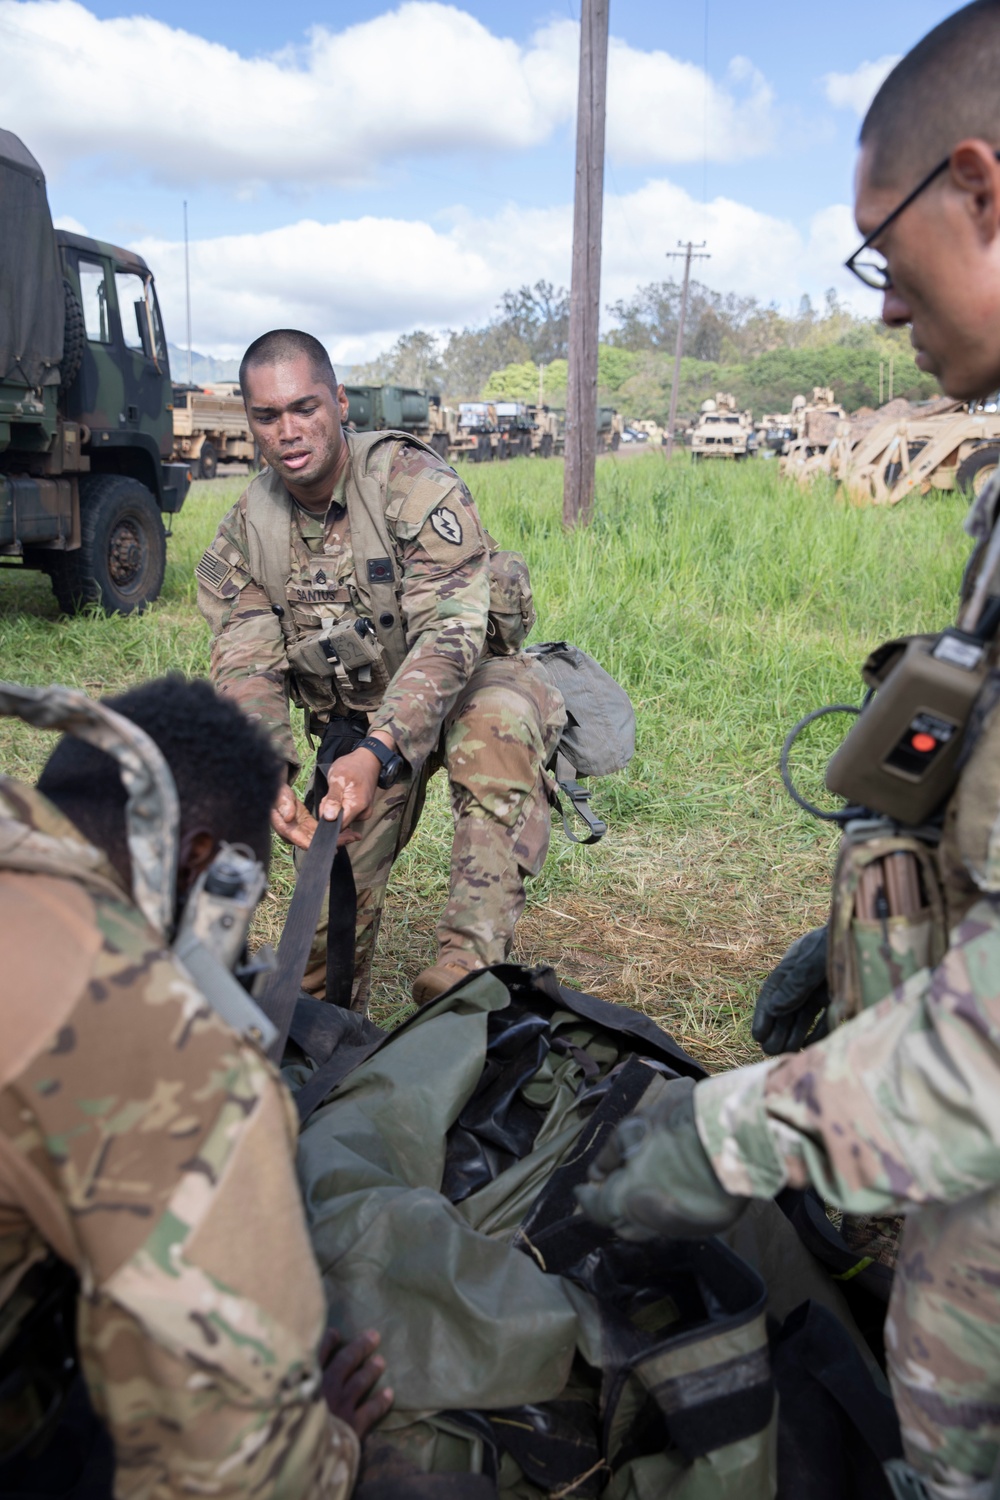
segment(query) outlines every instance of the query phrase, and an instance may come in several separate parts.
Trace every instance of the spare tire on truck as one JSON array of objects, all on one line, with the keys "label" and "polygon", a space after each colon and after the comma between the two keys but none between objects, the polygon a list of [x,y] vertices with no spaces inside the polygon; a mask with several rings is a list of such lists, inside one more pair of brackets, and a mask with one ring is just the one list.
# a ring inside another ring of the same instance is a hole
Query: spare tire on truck
[{"label": "spare tire on truck", "polygon": [[158,597],[164,579],[166,540],[163,522],[153,495],[145,485],[132,477],[99,473],[80,476],[81,547],[70,551],[48,553],[44,563],[60,608],[68,614],[75,614],[90,604],[97,604],[110,613],[127,614],[141,610]]},{"label": "spare tire on truck", "polygon": [[64,277],[63,282],[65,306],[63,352],[60,367],[60,388],[65,391],[73,384],[82,362],[86,339],[86,332],[82,307],[69,280]]}]

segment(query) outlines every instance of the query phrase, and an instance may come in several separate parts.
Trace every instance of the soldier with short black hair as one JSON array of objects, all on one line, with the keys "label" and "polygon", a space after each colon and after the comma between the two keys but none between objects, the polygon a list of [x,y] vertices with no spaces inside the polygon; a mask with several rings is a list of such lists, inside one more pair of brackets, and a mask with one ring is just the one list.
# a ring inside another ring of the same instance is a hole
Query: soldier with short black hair
[{"label": "soldier with short black hair", "polygon": [[[179,908],[225,844],[267,867],[270,815],[282,770],[265,736],[206,684],[173,678],[146,684],[102,705],[62,689],[31,690],[0,683],[0,711],[70,730],[48,760],[37,788],[0,778],[0,907],[4,970],[0,1010],[0,1493],[150,1500],[187,1496],[347,1500],[357,1468],[359,1435],[389,1408],[391,1391],[370,1392],[384,1369],[371,1334],[335,1353],[325,1330],[325,1303],[295,1177],[297,1117],[279,1077],[258,1048],[233,1031],[167,944]],[[74,1320],[80,1360],[95,1419],[79,1376],[72,1382]]]},{"label": "soldier with short black hair", "polygon": [[[918,818],[857,816],[844,832],[828,929],[798,940],[760,991],[753,1033],[775,1057],[673,1092],[654,1118],[634,1117],[622,1127],[585,1198],[589,1213],[627,1235],[697,1234],[734,1223],[747,1199],[810,1186],[853,1221],[873,1228],[868,1255],[884,1253],[879,1216],[904,1215],[885,1336],[888,1366],[907,1459],[890,1474],[898,1500],[990,1500],[1000,1479],[1000,654],[995,608],[1000,594],[1000,478],[981,492],[965,524],[977,544],[963,583],[961,630],[942,633],[940,661],[983,675],[962,742],[957,781],[946,803]],[[935,27],[888,75],[863,121],[854,213],[864,241],[846,265],[883,296],[882,318],[893,328],[909,325],[919,367],[936,375],[950,397],[985,399],[1000,383],[1000,3],[979,0]],[[919,783],[924,759],[944,750],[958,726],[920,697],[926,713],[899,720],[901,787]],[[877,787],[884,770],[872,743],[867,785]],[[993,625],[981,638],[972,633],[993,610]],[[823,1010],[838,1026],[821,1040]],[[886,669],[874,705],[895,679]]]},{"label": "soldier with short black hair", "polygon": [[[455,826],[449,899],[437,925],[438,959],[414,981],[414,999],[427,1003],[475,970],[506,959],[525,899],[525,879],[541,869],[550,837],[548,764],[566,720],[562,699],[519,648],[534,619],[526,566],[514,553],[494,557],[469,490],[433,450],[405,432],[354,433],[346,429],[349,404],[322,345],[309,334],[276,329],[253,342],[239,373],[250,425],[268,469],[251,482],[198,565],[199,606],[213,628],[212,677],[218,689],[266,727],[290,774],[276,806],[274,827],[289,843],[306,849],[317,816],[343,819],[358,893],[357,963],[353,1004],[366,1009],[372,953],[388,876],[419,815],[428,776],[441,765],[447,768]],[[320,741],[310,811],[291,790],[299,765],[289,717],[289,698],[305,711],[308,731]],[[305,987],[321,994],[325,983],[325,930],[320,930]]]}]

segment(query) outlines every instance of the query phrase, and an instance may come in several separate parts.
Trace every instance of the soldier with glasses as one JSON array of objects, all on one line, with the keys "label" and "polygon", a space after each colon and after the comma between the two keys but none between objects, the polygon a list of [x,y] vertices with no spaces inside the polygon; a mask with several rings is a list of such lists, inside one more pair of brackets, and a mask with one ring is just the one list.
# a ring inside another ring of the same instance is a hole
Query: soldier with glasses
[{"label": "soldier with glasses", "polygon": [[[787,1187],[816,1189],[825,1201],[852,1216],[904,1215],[885,1336],[888,1365],[906,1456],[888,1467],[899,1500],[984,1500],[1000,1494],[1000,709],[1000,639],[995,629],[985,642],[983,685],[968,721],[951,793],[919,829],[883,818],[867,836],[892,850],[906,840],[920,866],[919,897],[909,928],[861,922],[854,879],[873,850],[859,820],[842,844],[829,928],[799,938],[761,989],[753,1033],[771,1057],[693,1086],[679,1082],[654,1117],[624,1121],[584,1197],[591,1215],[631,1237],[704,1233],[733,1223],[749,1198],[767,1198]],[[918,365],[961,401],[981,398],[1000,387],[1000,3],[979,0],[936,26],[889,74],[868,111],[861,131],[854,214],[865,240],[846,266],[883,296],[882,317],[891,327],[909,326]],[[965,525],[976,543],[964,580],[961,620],[1000,597],[1000,482],[992,480],[979,496]],[[885,952],[880,986],[857,954],[876,960]]]}]

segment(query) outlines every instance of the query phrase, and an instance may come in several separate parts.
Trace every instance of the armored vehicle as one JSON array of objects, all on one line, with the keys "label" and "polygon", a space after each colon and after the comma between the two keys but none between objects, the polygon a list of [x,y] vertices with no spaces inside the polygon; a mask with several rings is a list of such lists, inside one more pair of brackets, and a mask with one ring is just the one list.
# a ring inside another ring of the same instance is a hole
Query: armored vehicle
[{"label": "armored vehicle", "polygon": [[256,467],[259,456],[248,422],[239,384],[223,383],[205,387],[175,384],[173,388],[173,459],[196,467],[200,477],[207,480],[215,477],[220,463],[244,462]]},{"label": "armored vehicle", "polygon": [[0,130],[0,557],[5,565],[38,569],[48,574],[60,606],[69,613],[95,602],[110,611],[129,613],[156,599],[163,582],[167,534],[162,520],[180,511],[190,481],[186,463],[172,464],[171,384],[167,348],[151,272],[140,256],[110,244],[53,228],[41,168],[16,135]]},{"label": "armored vehicle", "polygon": [[349,403],[349,423],[355,430],[363,432],[392,429],[410,432],[426,441],[443,457],[447,457],[451,443],[447,423],[441,419],[440,397],[420,389],[393,385],[344,385]]},{"label": "armored vehicle", "polygon": [[690,446],[693,458],[745,459],[756,450],[756,438],[751,413],[738,411],[735,399],[731,394],[717,393],[715,400],[709,399],[702,403],[698,420],[692,431]]}]

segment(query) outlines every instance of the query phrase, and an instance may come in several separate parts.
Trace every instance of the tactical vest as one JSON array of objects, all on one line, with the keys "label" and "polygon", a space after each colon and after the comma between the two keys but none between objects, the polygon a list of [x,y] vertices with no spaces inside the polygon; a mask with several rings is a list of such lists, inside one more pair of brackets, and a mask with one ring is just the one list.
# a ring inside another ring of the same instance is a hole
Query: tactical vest
[{"label": "tactical vest", "polygon": [[[292,505],[282,479],[270,469],[253,480],[246,493],[246,528],[251,576],[263,587],[281,626],[297,698],[306,708],[324,706],[310,701],[309,678],[332,679],[346,708],[371,711],[408,654],[400,607],[401,569],[390,527],[396,532],[403,502],[412,508],[415,497],[426,498],[428,512],[442,503],[459,482],[453,470],[441,468],[436,450],[407,432],[389,430],[367,434],[345,433],[349,456],[345,495],[354,563],[354,585],[364,613],[349,608],[335,626],[322,631],[302,632],[295,620],[288,593],[293,517]],[[518,651],[535,620],[526,564],[519,554],[499,551],[486,533],[490,556],[490,611],[487,651],[502,655]],[[402,442],[425,450],[436,464],[418,476],[406,495],[389,503],[387,496],[388,477],[396,446]]]},{"label": "tactical vest", "polygon": [[[845,828],[835,869],[828,932],[829,1023],[834,1026],[881,1000],[923,969],[933,969],[944,959],[954,929],[983,895],[1000,893],[1000,635],[987,651],[988,670],[963,739],[958,781],[941,815],[924,828],[910,829],[884,818],[860,819]],[[963,605],[971,593],[986,548],[982,545],[972,558],[963,583]]]}]

